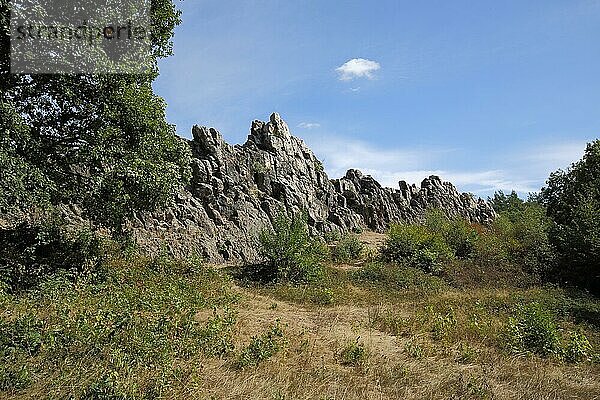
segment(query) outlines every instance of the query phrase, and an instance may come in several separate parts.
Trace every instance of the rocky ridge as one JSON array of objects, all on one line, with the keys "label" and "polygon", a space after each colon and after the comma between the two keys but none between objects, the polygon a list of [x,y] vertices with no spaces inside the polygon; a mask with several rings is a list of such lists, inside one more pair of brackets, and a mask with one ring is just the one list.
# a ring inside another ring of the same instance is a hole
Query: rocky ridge
[{"label": "rocky ridge", "polygon": [[475,199],[469,194],[462,194],[450,183],[442,182],[439,177],[431,176],[422,182],[420,188],[400,180],[398,189],[382,187],[375,179],[356,170],[349,170],[343,178],[330,180],[324,171],[323,165],[301,139],[292,136],[287,125],[278,114],[273,114],[268,122],[254,121],[247,140],[243,145],[231,145],[225,142],[219,132],[212,128],[193,126],[193,139],[188,141],[192,152],[193,177],[189,187],[178,194],[175,205],[162,212],[136,215],[132,221],[132,226],[139,243],[149,250],[165,249],[178,256],[196,254],[214,262],[231,261],[254,261],[257,257],[257,236],[259,231],[270,226],[275,216],[282,211],[288,214],[305,211],[308,215],[310,229],[315,233],[338,231],[342,233],[359,228],[383,232],[392,222],[414,222],[422,220],[427,209],[433,207],[442,209],[449,217],[460,216],[470,221],[485,224],[496,218],[493,208],[481,199]]}]

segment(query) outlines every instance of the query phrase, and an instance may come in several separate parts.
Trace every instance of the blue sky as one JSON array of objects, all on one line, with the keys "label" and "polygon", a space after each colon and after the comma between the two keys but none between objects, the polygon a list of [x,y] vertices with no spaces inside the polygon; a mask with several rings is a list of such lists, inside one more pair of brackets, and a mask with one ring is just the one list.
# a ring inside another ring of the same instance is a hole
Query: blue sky
[{"label": "blue sky", "polygon": [[289,124],[293,134],[304,139],[324,162],[330,177],[338,177],[354,166],[374,176],[384,184],[395,188],[399,179],[418,184],[426,175],[437,174],[461,188],[485,197],[494,191],[515,189],[522,194],[540,189],[551,170],[567,167],[584,153],[585,143],[600,137],[600,0],[454,1],[235,0],[186,0],[178,3],[184,18],[175,35],[175,55],[160,62],[161,74],[154,88],[168,103],[167,114],[180,135],[189,137],[193,124],[212,126],[220,130],[229,143],[245,142],[252,119],[266,120],[272,111],[278,111]]}]

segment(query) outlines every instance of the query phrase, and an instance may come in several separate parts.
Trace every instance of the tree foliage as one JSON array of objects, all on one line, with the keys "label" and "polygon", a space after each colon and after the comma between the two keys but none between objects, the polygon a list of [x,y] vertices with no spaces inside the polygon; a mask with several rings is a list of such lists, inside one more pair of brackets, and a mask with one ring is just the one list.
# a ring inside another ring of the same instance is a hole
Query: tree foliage
[{"label": "tree foliage", "polygon": [[71,279],[99,272],[101,257],[100,251],[101,247],[98,237],[88,230],[82,230],[75,232],[68,232],[57,221],[49,220],[40,225],[32,226],[18,226],[13,229],[0,230],[0,283],[5,284],[12,292],[33,287],[50,275],[60,271],[65,272]]},{"label": "tree foliage", "polygon": [[491,225],[487,226],[472,224],[460,218],[449,219],[440,209],[427,210],[425,224],[392,225],[388,233],[388,237],[382,249],[382,254],[385,260],[409,265],[430,272],[438,273],[443,271],[445,266],[455,261],[474,263],[484,268],[508,268],[521,270],[540,278],[546,278],[555,264],[555,255],[548,236],[552,221],[547,216],[542,205],[529,201],[525,202],[516,197],[519,201],[510,202]]},{"label": "tree foliage", "polygon": [[513,190],[510,194],[506,194],[501,190],[496,192],[495,192],[493,197],[488,197],[488,201],[497,213],[500,213],[506,211],[514,211],[520,209],[524,205],[524,201],[520,199],[517,193]]},{"label": "tree foliage", "polygon": [[133,211],[155,209],[168,203],[181,183],[189,178],[189,150],[185,142],[176,135],[174,127],[166,122],[164,101],[152,91],[151,83],[158,75],[158,58],[171,55],[173,30],[180,21],[179,14],[171,0],[152,0],[152,53],[155,63],[148,74],[63,75],[10,75],[8,29],[9,1],[0,0],[0,14],[3,20],[0,53],[0,158],[3,162],[3,170],[0,179],[0,212],[9,212],[8,207],[26,208],[32,205],[74,203],[82,205],[86,217],[100,225],[119,230]]},{"label": "tree foliage", "polygon": [[550,236],[552,243],[557,249],[560,255],[560,275],[564,278],[578,282],[597,291],[600,289],[600,139],[589,144],[582,159],[572,165],[567,171],[560,170],[551,174],[546,187],[542,189],[541,200],[546,205],[548,214],[553,220],[554,224]]},{"label": "tree foliage", "polygon": [[510,207],[502,211],[492,226],[496,236],[500,239],[499,244],[504,250],[507,259],[519,264],[525,271],[536,274],[545,278],[553,271],[555,263],[555,252],[551,245],[549,237],[552,221],[546,214],[545,208],[536,202],[528,201],[516,202]]}]

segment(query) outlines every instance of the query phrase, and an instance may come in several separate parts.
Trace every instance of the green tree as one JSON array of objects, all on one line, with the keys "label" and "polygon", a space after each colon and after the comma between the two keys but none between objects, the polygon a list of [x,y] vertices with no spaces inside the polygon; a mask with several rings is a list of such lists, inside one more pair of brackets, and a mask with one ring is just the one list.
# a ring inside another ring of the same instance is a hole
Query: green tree
[{"label": "green tree", "polygon": [[25,208],[29,204],[37,204],[42,207],[50,203],[48,194],[52,188],[52,183],[46,177],[40,169],[29,163],[27,159],[23,156],[32,145],[32,140],[29,129],[8,103],[0,103],[0,215],[14,215]]},{"label": "green tree", "polygon": [[554,222],[550,237],[551,241],[560,254],[560,276],[579,283],[597,291],[600,290],[600,139],[588,144],[583,158],[565,171],[560,170],[551,174],[546,187],[542,189],[541,199],[547,208],[547,212]]},{"label": "green tree", "polygon": [[2,20],[0,51],[0,151],[3,168],[0,178],[0,212],[7,213],[9,205],[21,209],[42,204],[43,199],[49,204],[76,203],[82,205],[85,216],[100,225],[120,232],[125,221],[134,211],[154,210],[165,205],[172,199],[179,186],[189,178],[189,149],[183,139],[177,137],[174,127],[166,122],[164,101],[153,92],[151,84],[158,75],[158,59],[171,54],[173,30],[180,21],[180,14],[170,0],[151,0],[151,37],[153,64],[147,74],[61,75],[18,75],[10,73],[10,45],[8,37],[9,0],[0,0],[0,16]]},{"label": "green tree", "polygon": [[500,212],[512,210],[514,211],[519,209],[523,206],[524,202],[523,200],[519,198],[518,194],[513,190],[510,194],[506,195],[502,190],[495,192],[493,198],[488,197],[488,201],[492,206],[496,212],[500,213]]}]

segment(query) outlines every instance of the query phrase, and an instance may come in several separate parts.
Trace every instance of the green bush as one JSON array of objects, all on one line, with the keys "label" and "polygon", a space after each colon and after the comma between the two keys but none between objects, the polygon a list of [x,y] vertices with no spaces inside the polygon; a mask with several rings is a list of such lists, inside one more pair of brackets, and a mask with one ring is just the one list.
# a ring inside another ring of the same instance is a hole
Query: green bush
[{"label": "green bush", "polygon": [[353,280],[359,283],[382,283],[388,281],[389,275],[387,272],[385,267],[380,263],[372,262],[373,263],[368,263],[361,268],[356,271],[353,271],[351,276]]},{"label": "green bush", "polygon": [[502,241],[502,254],[504,258],[522,267],[525,271],[545,277],[554,265],[555,255],[549,240],[549,232],[552,225],[543,206],[532,202],[524,202],[518,208],[503,210],[492,226],[493,233]]},{"label": "green bush", "polygon": [[436,273],[441,271],[443,262],[452,258],[452,251],[439,234],[430,230],[427,226],[417,225],[393,225],[388,232],[388,237],[382,249],[382,254],[385,260],[397,263],[404,263],[423,270],[430,273]]},{"label": "green bush", "polygon": [[213,316],[208,320],[203,328],[199,330],[199,340],[204,354],[210,357],[221,357],[227,355],[234,351],[233,336],[233,328],[237,320],[236,313],[226,306],[223,315],[218,315],[216,307],[213,311]]},{"label": "green bush", "polygon": [[470,258],[474,255],[476,246],[478,239],[478,232],[465,220],[459,217],[452,219],[448,219],[444,212],[438,209],[432,209],[427,211],[425,225],[430,231],[435,233],[440,236],[447,246],[451,249],[454,256],[461,259],[465,259]]},{"label": "green bush", "polygon": [[478,232],[466,221],[462,219],[456,219],[451,221],[449,229],[445,234],[446,241],[448,245],[454,252],[454,254],[457,258],[464,259],[472,258],[474,256],[479,238]]},{"label": "green bush", "polygon": [[73,279],[79,276],[97,272],[100,265],[100,243],[98,237],[89,231],[68,232],[56,222],[49,222],[36,225],[21,225],[9,230],[0,230],[0,280],[12,291],[28,289],[38,284],[41,280],[58,271],[64,271]]},{"label": "green bush", "polygon": [[327,244],[331,244],[340,240],[341,239],[341,235],[339,231],[337,230],[332,230],[334,231],[326,232],[323,236],[323,238]]},{"label": "green bush", "polygon": [[516,316],[510,318],[508,328],[508,336],[509,346],[513,351],[520,352],[531,352],[545,357],[551,355],[559,353],[560,347],[560,338],[552,315],[539,304],[534,302],[520,307],[517,311]]},{"label": "green bush", "polygon": [[260,253],[267,263],[268,270],[279,282],[301,282],[314,281],[322,277],[323,269],[321,264],[327,254],[327,247],[317,238],[310,237],[305,215],[296,215],[290,218],[281,213],[273,220],[273,230],[264,230],[259,234],[260,248]]},{"label": "green bush", "polygon": [[437,313],[433,316],[432,334],[433,338],[437,340],[441,340],[447,337],[452,331],[456,329],[457,321],[454,312],[451,307],[445,314]]},{"label": "green bush", "polygon": [[534,203],[526,203],[525,207],[518,217],[517,221],[513,221],[515,238],[518,244],[514,253],[519,259],[526,271],[535,273],[542,276],[547,276],[548,272],[554,267],[556,257],[549,238],[549,232],[552,225],[551,221],[546,215],[546,210],[538,204]]},{"label": "green bush", "polygon": [[417,343],[416,337],[413,337],[407,341],[404,346],[404,350],[413,358],[419,359],[423,357],[425,354],[425,350],[422,345],[418,341]]},{"label": "green bush", "polygon": [[340,262],[348,262],[359,259],[364,248],[364,244],[360,241],[357,235],[353,234],[350,234],[343,237],[336,245],[332,251],[332,257],[335,261]]},{"label": "green bush", "polygon": [[369,354],[364,344],[359,342],[359,338],[357,338],[355,342],[350,343],[343,348],[339,354],[340,363],[343,365],[359,367],[365,366],[368,360]]},{"label": "green bush", "polygon": [[532,200],[522,201],[514,192],[508,197],[501,192],[497,192],[491,200],[499,215],[490,226],[473,226],[465,225],[461,228],[457,223],[455,227],[456,237],[467,239],[463,241],[457,240],[464,245],[456,246],[448,239],[449,245],[454,249],[460,248],[466,254],[481,266],[494,268],[508,267],[517,268],[541,278],[548,276],[554,265],[556,257],[549,240],[549,232],[552,225],[551,221],[546,215],[545,207]]},{"label": "green bush", "polygon": [[237,364],[238,368],[253,367],[268,359],[280,351],[285,346],[284,333],[280,325],[280,321],[278,319],[275,324],[271,327],[269,331],[260,336],[256,336],[252,337],[250,344],[242,351],[238,359]]},{"label": "green bush", "polygon": [[313,300],[314,304],[326,305],[330,305],[334,303],[335,299],[335,293],[332,289],[327,287],[323,287],[314,293]]},{"label": "green bush", "polygon": [[388,234],[388,238],[382,250],[382,254],[385,260],[409,265],[431,273],[441,272],[443,264],[453,259],[469,260],[481,267],[498,269],[504,267],[511,269],[517,268],[540,277],[546,277],[555,263],[555,254],[549,240],[549,231],[552,223],[545,214],[544,207],[533,201],[522,202],[515,193],[506,199],[497,193],[494,201],[499,203],[500,214],[490,226],[472,224],[461,218],[449,219],[440,209],[432,209],[427,211],[424,225],[393,225]]},{"label": "green bush", "polygon": [[475,253],[474,258],[481,266],[494,267],[496,268],[502,265],[510,262],[511,258],[510,248],[513,241],[510,237],[501,234],[498,227],[504,221],[499,218],[494,223],[492,227],[483,231],[480,235],[475,247]]},{"label": "green bush", "polygon": [[591,359],[592,351],[592,347],[589,341],[584,333],[580,331],[575,331],[570,333],[570,337],[564,352],[565,359],[569,362],[574,362],[587,361]]},{"label": "green bush", "polygon": [[24,315],[11,322],[0,320],[0,354],[7,350],[16,351],[21,351],[29,355],[34,355],[38,353],[43,343],[43,331],[44,325],[42,321],[31,315]]}]

